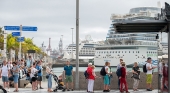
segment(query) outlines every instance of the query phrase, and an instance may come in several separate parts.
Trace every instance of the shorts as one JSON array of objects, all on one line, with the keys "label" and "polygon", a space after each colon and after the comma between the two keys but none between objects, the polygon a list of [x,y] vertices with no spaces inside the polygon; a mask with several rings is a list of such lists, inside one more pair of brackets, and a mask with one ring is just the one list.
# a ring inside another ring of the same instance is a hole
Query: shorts
[{"label": "shorts", "polygon": [[110,76],[106,75],[104,77],[104,85],[109,85],[109,77]]},{"label": "shorts", "polygon": [[32,77],[31,81],[34,82],[38,79],[36,77]]},{"label": "shorts", "polygon": [[9,81],[13,81],[13,76],[12,76],[8,78]]},{"label": "shorts", "polygon": [[8,76],[2,76],[2,81],[4,82],[8,82]]},{"label": "shorts", "polygon": [[146,84],[147,82],[147,84],[151,84],[152,82],[152,74],[147,74]]},{"label": "shorts", "polygon": [[38,76],[37,81],[42,81],[42,76]]},{"label": "shorts", "polygon": [[18,83],[19,75],[13,75],[13,77],[14,83]]},{"label": "shorts", "polygon": [[66,79],[64,80],[67,82],[71,82],[69,83],[73,82],[73,78],[71,74],[71,76],[66,75]]}]

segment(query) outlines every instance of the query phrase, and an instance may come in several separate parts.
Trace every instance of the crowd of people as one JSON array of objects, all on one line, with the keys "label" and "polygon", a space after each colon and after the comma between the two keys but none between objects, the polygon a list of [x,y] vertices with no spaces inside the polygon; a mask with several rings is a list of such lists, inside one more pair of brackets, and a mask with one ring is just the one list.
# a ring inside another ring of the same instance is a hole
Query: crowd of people
[{"label": "crowd of people", "polygon": [[[33,91],[38,90],[38,86],[39,84],[39,89],[44,89],[41,87],[42,75],[42,68],[41,64],[42,62],[41,60],[37,61],[39,60],[33,60],[30,55],[29,58],[26,60],[22,59],[18,61],[12,62],[9,60],[8,63],[5,59],[3,62],[1,66],[0,74],[0,78],[2,78],[3,86],[7,91],[10,91],[10,87],[14,87],[16,89],[12,92],[19,92],[18,87],[19,80],[25,77],[26,77],[26,81],[27,79],[32,85],[32,89]],[[7,86],[7,90],[6,88]]]},{"label": "crowd of people", "polygon": [[[7,91],[11,91],[10,90],[11,85],[14,85],[15,89],[14,92],[18,92],[18,82],[20,78],[26,77],[26,78],[32,86],[32,90],[34,91],[39,90],[37,89],[43,89],[41,85],[42,77],[42,62],[41,60],[37,61],[32,59],[30,55],[27,60],[23,60],[14,62],[8,61],[7,63],[4,59],[2,66],[0,70],[0,79],[1,77],[3,82],[3,86]],[[87,92],[93,93],[94,91],[93,86],[94,88],[94,82],[96,78],[102,78],[104,82],[103,83],[104,85],[103,92],[110,92],[110,86],[113,75],[110,65],[110,62],[105,62],[105,64],[102,68],[100,72],[101,76],[97,76],[95,73],[95,66],[90,63],[89,63],[87,68],[84,74],[88,82]],[[116,72],[118,79],[118,89],[119,89],[121,93],[125,93],[123,92],[126,91],[126,93],[129,93],[128,89],[128,85],[126,79],[128,73],[126,65],[122,58],[121,60],[120,58],[120,62],[117,66],[117,70]],[[147,62],[143,67],[143,72],[146,73],[146,89],[147,91],[151,91],[153,90],[152,86],[153,76],[153,69],[157,68],[157,66],[152,65],[152,58],[148,57],[146,62]],[[159,62],[159,73],[160,87],[162,91],[167,91],[168,89],[168,67],[164,61]],[[64,71],[63,78],[65,79],[66,85],[66,90],[69,91],[74,91],[73,78],[73,66],[71,66],[69,61],[67,61],[65,66],[64,67]],[[133,85],[133,89],[134,91],[138,91],[138,87],[140,79],[140,73],[141,71],[139,67],[137,62],[134,62],[134,66],[132,68],[132,79],[134,80]],[[46,68],[46,73],[47,73],[46,77],[48,82],[48,87],[47,91],[49,92],[53,92],[52,87],[52,77],[54,74],[50,65],[50,63]],[[65,85],[62,81],[62,75],[58,77],[62,85]],[[68,86],[71,85],[70,87]],[[39,88],[38,87],[39,84]]]},{"label": "crowd of people", "polygon": [[[128,90],[128,85],[126,79],[126,78],[128,74],[127,68],[125,63],[122,58],[121,60],[120,58],[120,62],[117,66],[117,70],[116,72],[118,79],[118,89],[119,89],[121,93],[124,93],[124,90],[127,93],[131,93]],[[153,73],[155,68],[157,68],[158,67],[152,64],[152,59],[149,57],[148,56],[146,63],[143,67],[143,72],[146,73],[146,91],[151,91],[153,90],[152,86],[153,78]],[[111,67],[110,66],[110,62],[105,62],[105,64],[103,68],[101,69],[100,74],[102,76],[103,76],[104,85],[103,92],[110,92],[110,87],[112,75]],[[94,71],[95,67],[95,66],[90,63],[89,63],[86,71],[85,72],[85,77],[87,78],[88,82],[87,92],[92,93],[94,92],[93,88],[94,84],[94,80],[97,78],[101,78],[98,76],[97,77]],[[166,86],[168,86],[167,82],[168,78],[168,67],[165,63],[161,61],[160,63],[159,74],[161,78],[161,90],[164,91],[169,87]],[[140,79],[140,73],[141,71],[139,67],[137,62],[134,62],[134,66],[132,68],[132,73],[133,73],[131,78],[134,80],[133,85],[133,90],[135,91],[139,91],[138,88],[139,83]]]}]

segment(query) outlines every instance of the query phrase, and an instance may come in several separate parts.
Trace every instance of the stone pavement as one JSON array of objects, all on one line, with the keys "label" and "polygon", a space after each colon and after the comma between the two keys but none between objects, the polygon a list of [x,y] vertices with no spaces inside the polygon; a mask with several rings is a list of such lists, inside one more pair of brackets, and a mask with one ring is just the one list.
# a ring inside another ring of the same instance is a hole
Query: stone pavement
[{"label": "stone pavement", "polygon": [[[48,93],[47,90],[47,82],[42,82],[42,87],[45,89],[41,89],[34,91],[32,91],[31,84],[30,84],[25,88],[19,88],[19,92],[18,93]],[[146,91],[146,89],[139,89],[139,91],[135,92],[133,90],[129,90],[130,93],[158,93],[158,90],[154,90],[150,92]],[[67,93],[87,93],[86,90],[76,90],[74,91],[64,91]],[[119,90],[111,90],[110,92],[106,92],[109,93],[120,93]],[[96,90],[93,92],[98,93],[103,93],[102,90]],[[10,92],[7,93],[15,93],[17,92],[13,92],[14,90],[14,88],[10,88]],[[53,83],[53,87],[54,89],[56,85],[54,81]],[[60,91],[59,89],[57,93],[62,93],[61,89]],[[2,85],[2,81],[0,78],[0,85]],[[0,89],[0,93],[4,93],[1,91]],[[50,93],[54,93],[56,92],[52,92]]]},{"label": "stone pavement", "polygon": [[[24,88],[26,89],[22,88],[23,89],[20,88],[18,93],[47,93],[47,89],[38,90],[36,91],[32,91],[31,88]],[[136,92],[132,91],[134,90],[129,90],[130,93],[159,93],[157,92],[159,91],[155,90],[151,92],[145,91],[147,90],[141,89],[143,90],[140,90]],[[88,93],[84,90],[80,91],[64,91],[67,93]],[[106,92],[109,93],[121,93],[117,90],[111,90],[110,92]],[[98,93],[105,93],[103,92],[99,90],[93,92]],[[11,92],[15,89],[13,87],[10,92],[7,93],[17,93],[15,92]],[[64,93],[60,90],[59,89],[57,93]],[[50,93],[54,93],[56,92],[52,92]],[[0,93],[4,93],[2,92],[0,92]]]}]

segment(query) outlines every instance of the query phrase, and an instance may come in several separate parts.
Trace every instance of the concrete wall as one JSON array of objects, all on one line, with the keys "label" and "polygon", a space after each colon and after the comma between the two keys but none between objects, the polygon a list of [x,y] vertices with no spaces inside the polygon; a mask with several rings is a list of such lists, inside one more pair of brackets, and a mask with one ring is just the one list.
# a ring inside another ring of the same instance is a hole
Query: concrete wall
[{"label": "concrete wall", "polygon": [[[87,86],[87,82],[84,76],[84,72],[80,72],[79,75],[80,73],[79,79],[80,77],[79,82],[80,90],[86,90]],[[102,90],[103,88],[103,79],[102,77],[100,78],[96,78],[94,85],[94,90]],[[142,72],[140,76],[141,77],[139,85],[139,89],[146,89],[146,74]],[[114,71],[113,75],[113,78],[111,80],[111,89],[117,89],[118,87],[118,79],[116,73]],[[153,78],[153,82],[152,86],[154,89],[158,89],[158,73],[156,72],[154,72]],[[130,71],[127,76],[128,88],[131,89],[133,88],[133,78],[131,78],[132,74]],[[96,75],[99,76],[100,76],[99,72],[96,72]],[[74,78],[73,81],[74,79],[74,83],[75,85],[75,73],[73,77]]]}]

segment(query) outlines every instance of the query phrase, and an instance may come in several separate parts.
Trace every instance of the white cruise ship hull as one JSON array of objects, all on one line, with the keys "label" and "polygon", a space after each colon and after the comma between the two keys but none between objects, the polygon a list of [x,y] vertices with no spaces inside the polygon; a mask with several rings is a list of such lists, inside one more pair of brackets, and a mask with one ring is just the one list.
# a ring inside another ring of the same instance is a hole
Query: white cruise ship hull
[{"label": "white cruise ship hull", "polygon": [[[158,59],[157,54],[157,50],[148,50],[149,46],[136,46],[137,49],[126,49],[120,48],[122,49],[117,49],[101,50],[96,50],[96,54],[94,55],[96,55],[94,59],[94,65],[97,66],[104,66],[106,61],[110,62],[111,67],[112,66],[116,66],[120,63],[120,59],[124,59],[123,60],[126,64],[127,66],[132,65],[133,65],[134,62],[138,62],[139,65],[141,65],[145,64],[148,57],[151,57],[152,59],[152,63],[155,65],[157,65]],[[122,47],[126,47],[124,46],[119,46]],[[133,46],[128,46],[131,47]],[[151,47],[150,49],[152,49]]]}]

